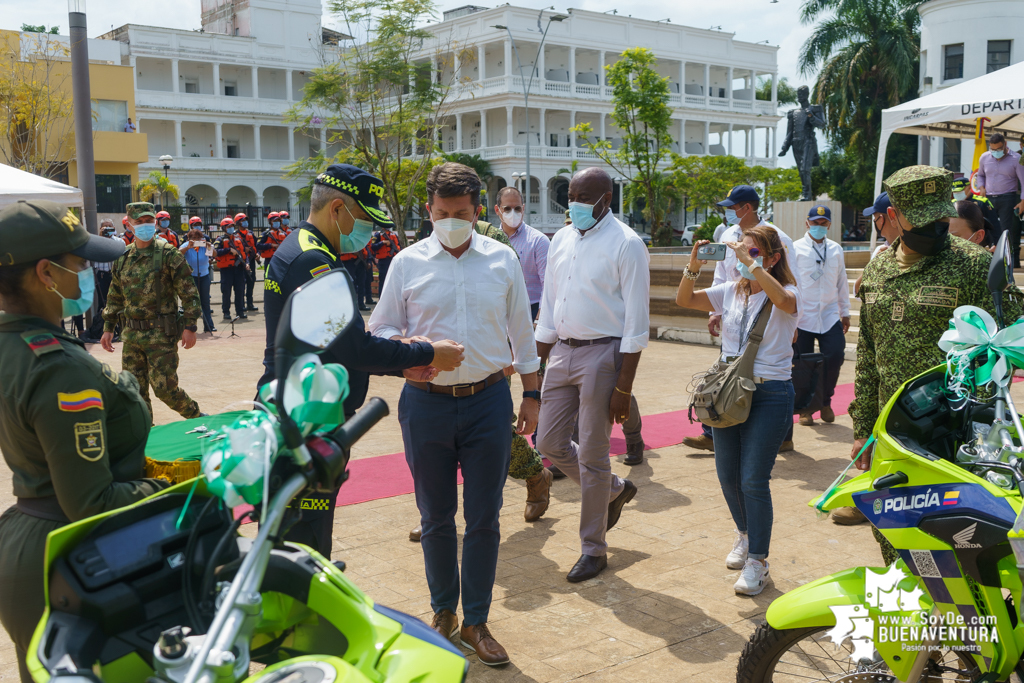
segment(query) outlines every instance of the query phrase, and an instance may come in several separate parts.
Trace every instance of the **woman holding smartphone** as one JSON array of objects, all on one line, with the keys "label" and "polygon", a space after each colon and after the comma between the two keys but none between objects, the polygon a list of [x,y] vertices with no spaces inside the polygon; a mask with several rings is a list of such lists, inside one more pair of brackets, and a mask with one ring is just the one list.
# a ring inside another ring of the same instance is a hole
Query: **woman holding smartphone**
[{"label": "woman holding smartphone", "polygon": [[772,228],[759,226],[746,230],[743,242],[725,242],[736,255],[741,278],[695,292],[694,285],[702,264],[697,251],[708,241],[696,241],[677,293],[676,304],[700,311],[722,311],[722,359],[730,363],[742,354],[759,313],[768,300],[772,305],[764,310],[770,317],[754,361],[753,374],[756,388],[747,420],[730,428],[713,428],[716,468],[723,493],[736,526],[736,537],[733,548],[726,558],[727,568],[743,570],[733,588],[737,594],[758,595],[768,580],[768,556],[773,517],[769,480],[779,448],[792,422],[794,391],[791,379],[792,341],[797,325],[798,298],[796,282],[786,258],[786,252],[778,233]]},{"label": "woman holding smartphone", "polygon": [[[200,228],[194,227],[187,232],[186,240],[179,249],[185,258],[192,272],[192,276],[200,295],[201,306],[203,317],[204,333],[211,333],[217,331],[214,325],[210,303],[210,286],[211,276],[209,271],[210,263],[205,236]],[[190,224],[195,225],[191,220]]]}]

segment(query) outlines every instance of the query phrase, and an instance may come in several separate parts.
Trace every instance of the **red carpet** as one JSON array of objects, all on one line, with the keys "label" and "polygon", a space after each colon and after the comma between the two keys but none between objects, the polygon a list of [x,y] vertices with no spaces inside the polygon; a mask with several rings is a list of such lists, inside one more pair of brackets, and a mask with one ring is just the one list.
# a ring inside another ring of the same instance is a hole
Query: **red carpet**
[{"label": "red carpet", "polygon": [[[340,491],[337,506],[354,504],[411,493],[414,489],[412,477],[406,464],[404,452],[352,461],[349,465],[350,477]],[[702,426],[699,422],[689,423],[686,410],[644,416],[642,432],[647,449],[657,449],[679,444],[684,437],[700,435]],[[854,387],[852,383],[837,386],[832,403],[834,412],[838,415],[847,413],[848,407],[854,396]],[[620,425],[614,425],[611,441],[611,455],[620,455],[626,453],[626,446]],[[794,423],[799,418],[794,415]]]}]

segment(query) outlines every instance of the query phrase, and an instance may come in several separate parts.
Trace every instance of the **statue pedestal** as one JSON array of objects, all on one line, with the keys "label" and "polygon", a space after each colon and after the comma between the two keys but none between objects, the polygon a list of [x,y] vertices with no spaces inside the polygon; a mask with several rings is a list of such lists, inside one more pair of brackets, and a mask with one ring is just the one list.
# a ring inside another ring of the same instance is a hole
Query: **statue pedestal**
[{"label": "statue pedestal", "polygon": [[842,203],[832,199],[823,201],[796,201],[774,202],[774,224],[794,240],[801,238],[806,234],[806,220],[811,209],[819,205],[828,207],[831,212],[831,225],[827,234],[827,238],[841,244],[842,240]]}]

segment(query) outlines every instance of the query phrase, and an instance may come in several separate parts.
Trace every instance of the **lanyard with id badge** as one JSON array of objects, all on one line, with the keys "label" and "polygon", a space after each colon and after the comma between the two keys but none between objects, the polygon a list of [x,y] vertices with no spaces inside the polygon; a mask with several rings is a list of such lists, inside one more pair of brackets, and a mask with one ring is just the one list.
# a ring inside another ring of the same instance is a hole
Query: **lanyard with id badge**
[{"label": "lanyard with id badge", "polygon": [[827,254],[828,248],[827,243],[823,243],[825,253],[819,252],[816,244],[812,242],[811,246],[818,258],[816,262],[817,266],[818,266],[816,270],[812,272],[810,276],[813,281],[819,280],[824,274],[824,270],[827,259]]}]

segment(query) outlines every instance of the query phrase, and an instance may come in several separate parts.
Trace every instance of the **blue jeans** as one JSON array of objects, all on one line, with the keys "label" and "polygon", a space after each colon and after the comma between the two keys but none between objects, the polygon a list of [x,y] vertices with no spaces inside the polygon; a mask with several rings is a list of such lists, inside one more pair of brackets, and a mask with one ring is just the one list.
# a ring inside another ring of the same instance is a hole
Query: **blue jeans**
[{"label": "blue jeans", "polygon": [[193,280],[199,293],[204,328],[204,332],[213,331],[215,327],[212,316],[210,301],[210,287],[211,277],[209,273],[207,275],[201,276],[192,275]]},{"label": "blue jeans", "polygon": [[794,398],[793,382],[773,380],[756,385],[749,416],[744,423],[726,428],[714,428],[715,458],[718,477],[727,503],[738,530],[749,534],[749,559],[764,559],[768,556],[773,520],[773,514],[769,481],[779,448],[792,421]]},{"label": "blue jeans", "polygon": [[456,613],[460,595],[460,574],[458,556],[458,539],[455,520],[458,504],[457,474],[460,467],[464,481],[463,496],[465,526],[462,547],[461,589],[464,623],[471,626],[486,623],[491,602],[500,539],[499,518],[510,460],[512,432],[509,427],[513,406],[508,382],[500,381],[475,395],[461,398],[431,393],[406,385],[400,397],[398,415],[402,431],[407,463],[413,476],[416,501],[421,517],[422,532],[421,541],[433,612],[448,609]]}]

